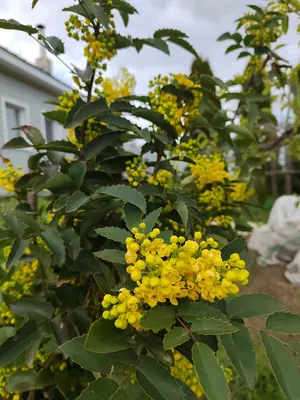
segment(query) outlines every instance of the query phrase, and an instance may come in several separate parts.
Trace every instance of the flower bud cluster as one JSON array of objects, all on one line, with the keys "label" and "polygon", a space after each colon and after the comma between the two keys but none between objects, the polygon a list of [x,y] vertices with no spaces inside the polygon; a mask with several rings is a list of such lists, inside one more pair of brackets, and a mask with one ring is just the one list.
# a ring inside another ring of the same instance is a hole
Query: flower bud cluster
[{"label": "flower bud cluster", "polygon": [[0,171],[0,187],[3,187],[6,191],[8,193],[13,193],[15,190],[15,185],[18,180],[24,175],[23,173],[19,172],[22,168],[21,166],[18,166],[16,170],[12,164],[9,160],[5,161],[7,168],[1,168]]},{"label": "flower bud cluster", "polygon": [[146,176],[147,165],[146,164],[142,159],[142,157],[138,156],[140,157],[135,157],[131,162],[130,160],[126,162],[126,173],[128,177],[128,181],[132,187],[138,187],[141,182],[145,180]]}]

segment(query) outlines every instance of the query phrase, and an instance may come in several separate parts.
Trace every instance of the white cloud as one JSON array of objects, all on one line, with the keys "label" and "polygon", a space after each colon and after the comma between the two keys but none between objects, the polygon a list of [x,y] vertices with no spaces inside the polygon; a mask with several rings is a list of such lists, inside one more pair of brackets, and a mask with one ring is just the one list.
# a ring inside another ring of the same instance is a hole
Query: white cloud
[{"label": "white cloud", "polygon": [[[228,44],[224,42],[216,42],[216,38],[225,31],[234,31],[235,27],[234,20],[242,15],[249,0],[131,0],[132,4],[139,10],[139,15],[131,16],[131,23],[128,29],[122,27],[122,33],[129,33],[133,36],[146,37],[151,35],[157,29],[165,27],[180,29],[189,35],[191,43],[202,56],[209,59],[213,68],[215,75],[225,79],[230,79],[232,75],[242,70],[244,64],[243,60],[236,61],[236,53],[223,55]],[[61,37],[66,44],[67,53],[63,58],[69,64],[73,63],[80,67],[84,66],[84,60],[82,54],[82,45],[68,38],[64,29],[64,22],[69,14],[60,12],[61,5],[73,4],[72,0],[40,0],[35,9],[31,12],[31,0],[1,0],[0,11],[0,18],[13,18],[23,23],[33,24],[44,23],[47,27],[47,33]],[[147,92],[148,80],[159,73],[180,72],[188,73],[193,57],[183,50],[172,45],[170,57],[151,48],[144,48],[139,55],[133,50],[122,50],[109,64],[108,74],[111,75],[116,73],[120,67],[126,65],[131,72],[135,73],[138,83],[137,92],[142,93]],[[39,51],[37,43],[24,33],[11,31],[1,31],[0,44],[33,63]],[[293,19],[291,23],[292,29],[284,41],[289,44],[282,52],[293,63],[299,62],[297,54],[297,40],[295,32],[297,21]],[[71,82],[68,71],[60,62],[53,58],[53,71],[55,76],[67,82]],[[253,0],[252,4],[263,4],[265,0]]]}]

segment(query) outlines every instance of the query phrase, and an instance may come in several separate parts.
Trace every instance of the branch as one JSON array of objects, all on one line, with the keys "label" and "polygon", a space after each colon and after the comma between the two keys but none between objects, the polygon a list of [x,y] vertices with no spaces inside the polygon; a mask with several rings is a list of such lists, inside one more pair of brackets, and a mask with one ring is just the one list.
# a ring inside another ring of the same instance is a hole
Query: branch
[{"label": "branch", "polygon": [[185,324],[181,319],[177,313],[176,316],[176,317],[178,321],[189,334],[193,340],[197,345],[198,341],[195,337],[193,333]]}]

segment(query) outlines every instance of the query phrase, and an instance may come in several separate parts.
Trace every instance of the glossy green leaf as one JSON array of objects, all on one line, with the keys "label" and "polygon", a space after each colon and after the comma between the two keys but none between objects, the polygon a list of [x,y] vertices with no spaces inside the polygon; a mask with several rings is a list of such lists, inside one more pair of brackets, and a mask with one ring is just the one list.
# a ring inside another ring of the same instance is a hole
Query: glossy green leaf
[{"label": "glossy green leaf", "polygon": [[0,19],[0,30],[1,28],[3,29],[16,30],[25,32],[31,35],[37,33],[38,33],[38,29],[33,27],[29,25],[25,25],[21,24],[17,21],[12,19],[7,20],[3,19]]},{"label": "glossy green leaf", "polygon": [[37,339],[41,338],[41,334],[39,329],[34,321],[29,321],[22,326],[17,332],[14,336],[10,337],[10,338],[0,345],[0,368],[4,367],[18,357],[22,353]]},{"label": "glossy green leaf", "polygon": [[229,32],[227,32],[223,34],[216,40],[219,41],[224,41],[232,38],[230,37],[232,36]]},{"label": "glossy green leaf", "polygon": [[179,327],[174,327],[171,331],[166,334],[164,338],[164,347],[166,350],[170,350],[186,342],[190,339],[190,336],[188,332],[185,328]]},{"label": "glossy green leaf", "polygon": [[298,400],[300,391],[300,376],[297,365],[296,361],[285,345],[273,337],[272,336],[268,336],[265,332],[261,332],[261,337],[268,357],[277,380],[286,396],[288,400]]},{"label": "glossy green leaf", "polygon": [[175,37],[175,38],[179,37],[184,38],[188,38],[188,36],[184,33],[176,29],[160,29],[156,31],[155,31],[153,36],[158,39],[165,38]]},{"label": "glossy green leaf", "polygon": [[84,193],[80,191],[77,191],[68,199],[66,207],[66,211],[67,213],[71,213],[76,211],[88,201],[89,197]]},{"label": "glossy green leaf", "polygon": [[122,200],[130,203],[141,209],[142,213],[146,213],[146,202],[142,194],[137,190],[128,186],[122,185],[118,185],[114,186],[110,186],[104,187],[98,190],[97,193],[102,193]]},{"label": "glossy green leaf", "polygon": [[286,334],[300,334],[300,316],[293,314],[285,312],[277,312],[273,314],[272,314],[267,318],[266,323],[266,327],[267,331]]},{"label": "glossy green leaf", "polygon": [[60,232],[60,234],[63,240],[68,254],[71,259],[74,260],[77,258],[80,252],[81,248],[80,239],[75,230],[71,228]]},{"label": "glossy green leaf", "polygon": [[16,328],[11,326],[7,326],[5,327],[1,327],[0,330],[0,344],[1,344],[11,337],[14,336],[16,332]]},{"label": "glossy green leaf", "polygon": [[150,233],[150,231],[154,228],[157,221],[161,213],[161,208],[155,210],[148,214],[144,220],[143,221],[146,225],[144,232],[146,234]]},{"label": "glossy green leaf", "polygon": [[221,251],[222,257],[223,260],[227,260],[230,258],[231,254],[235,253],[240,254],[243,250],[245,247],[245,239],[243,238],[239,238],[230,242],[223,247]]},{"label": "glossy green leaf", "polygon": [[230,335],[221,336],[222,343],[233,365],[239,374],[243,379],[245,383],[250,390],[253,390],[254,385],[257,372],[256,365],[256,361],[255,352],[252,340],[249,331],[243,324],[235,323],[233,324],[238,327],[239,331]]},{"label": "glossy green leaf", "polygon": [[178,313],[184,320],[189,322],[193,322],[197,319],[208,318],[213,318],[221,320],[223,319],[226,320],[227,318],[225,314],[224,314],[218,309],[214,307],[203,302],[187,302],[187,303],[180,305],[178,309]]},{"label": "glossy green leaf", "polygon": [[152,399],[159,400],[185,400],[185,395],[174,377],[171,376],[166,368],[162,367],[157,361],[152,358],[146,356],[142,356],[138,365],[136,374],[138,383],[146,394]]},{"label": "glossy green leaf", "polygon": [[63,241],[57,230],[52,229],[51,230],[45,231],[42,233],[40,235],[42,239],[47,245],[53,254],[59,266],[60,266],[64,263],[65,259],[65,246]]},{"label": "glossy green leaf", "polygon": [[29,143],[23,138],[21,137],[15,137],[4,144],[2,148],[6,150],[13,149],[18,149],[34,147]]},{"label": "glossy green leaf", "polygon": [[99,353],[101,354],[117,352],[132,347],[131,343],[129,341],[128,334],[123,330],[119,329],[114,326],[114,321],[102,319],[99,319],[93,323],[90,329],[85,342],[84,347],[86,350],[95,353]]},{"label": "glossy green leaf", "polygon": [[99,372],[103,374],[109,374],[113,367],[116,374],[127,369],[135,364],[137,357],[134,351],[130,349],[125,350],[112,353],[104,354],[98,354],[88,351],[84,348],[84,344],[87,338],[87,334],[76,338],[75,338],[62,344],[60,347],[64,354],[71,358],[75,363],[79,364],[83,368],[95,372]]},{"label": "glossy green leaf", "polygon": [[134,132],[140,135],[140,131],[137,126],[132,123],[127,119],[126,118],[114,115],[106,115],[102,116],[103,115],[99,116],[99,120],[115,127],[121,129]]},{"label": "glossy green leaf", "polygon": [[116,227],[106,227],[104,228],[100,228],[96,229],[96,232],[100,235],[107,238],[108,239],[117,242],[125,244],[126,239],[131,236],[130,232],[127,231],[123,229]]},{"label": "glossy green leaf", "polygon": [[189,213],[188,208],[185,202],[182,200],[178,198],[177,203],[176,201],[175,207],[180,217],[186,232],[187,228]]},{"label": "glossy green leaf", "polygon": [[154,124],[168,133],[169,136],[174,139],[177,138],[177,133],[174,127],[167,122],[165,120],[163,116],[159,113],[150,109],[140,107],[138,108],[137,108],[132,111],[132,115],[136,116],[137,117],[142,118]]},{"label": "glossy green leaf", "polygon": [[110,132],[110,133],[103,135],[97,137],[87,144],[83,151],[83,153],[84,159],[89,160],[101,153],[108,147],[114,145],[124,134],[124,132]]},{"label": "glossy green leaf", "polygon": [[6,267],[9,268],[16,264],[20,259],[23,255],[31,240],[32,239],[24,239],[26,240],[20,239],[16,239],[13,243],[13,245],[10,252],[7,260]]},{"label": "glossy green leaf", "polygon": [[39,0],[33,0],[32,3],[32,9],[36,6]]},{"label": "glossy green leaf", "polygon": [[107,378],[100,378],[88,384],[87,388],[85,389],[77,399],[78,400],[129,400],[124,390],[120,388],[118,384],[112,380]]},{"label": "glossy green leaf", "polygon": [[44,144],[45,142],[45,140],[40,130],[32,126],[29,126],[25,125],[18,128],[18,129],[22,131],[34,146],[38,146]]},{"label": "glossy green leaf", "polygon": [[47,119],[58,122],[59,124],[64,125],[66,120],[67,115],[66,111],[62,110],[53,110],[55,111],[44,112],[43,114]]},{"label": "glossy green leaf", "polygon": [[24,392],[48,386],[54,383],[51,374],[42,373],[40,374],[34,371],[19,371],[14,373],[9,376],[6,382],[5,390],[9,392],[18,393]]},{"label": "glossy green leaf", "polygon": [[206,87],[206,86],[211,87],[219,86],[221,88],[225,90],[228,90],[228,88],[226,84],[220,79],[219,78],[210,76],[205,74],[201,74],[200,80],[200,84]]},{"label": "glossy green leaf", "polygon": [[87,170],[87,166],[85,162],[81,161],[76,161],[72,163],[68,171],[68,174],[74,182],[76,185],[78,190],[80,188],[82,184]]},{"label": "glossy green leaf", "polygon": [[199,56],[197,52],[194,48],[189,42],[182,38],[176,37],[170,37],[168,40],[168,41],[173,43],[186,50],[192,54],[197,58],[199,58]]},{"label": "glossy green leaf", "polygon": [[256,316],[272,314],[277,311],[281,311],[285,308],[279,301],[272,297],[268,295],[262,294],[246,294],[235,298],[231,300],[227,303],[227,312],[229,317],[237,319],[247,318]]},{"label": "glossy green leaf", "polygon": [[192,355],[193,361],[198,378],[203,388],[205,394],[208,400],[229,400],[229,391],[227,382],[225,377],[224,372],[219,363],[213,351],[210,347],[203,343],[198,343],[193,345],[192,351]]},{"label": "glossy green leaf", "polygon": [[45,150],[62,152],[67,153],[74,153],[74,154],[78,153],[78,150],[76,146],[72,143],[68,141],[64,140],[56,140],[58,141],[53,141],[37,147],[40,150]]},{"label": "glossy green leaf", "polygon": [[128,229],[130,230],[134,227],[138,227],[142,219],[142,211],[137,207],[132,204],[128,203],[126,203],[124,207],[125,218],[125,222]]},{"label": "glossy green leaf", "polygon": [[151,329],[154,331],[158,331],[169,327],[175,324],[175,312],[171,308],[164,306],[160,307],[158,306],[153,308],[152,308],[148,311],[146,313],[142,319],[141,320],[141,324],[144,328]]},{"label": "glossy green leaf", "polygon": [[25,225],[17,218],[9,213],[2,213],[1,216],[10,229],[15,232],[18,237],[21,238],[23,235],[25,231]]},{"label": "glossy green leaf", "polygon": [[68,199],[68,197],[66,196],[61,196],[63,197],[59,197],[55,202],[53,206],[53,212],[55,212],[59,211],[65,207],[67,203]]},{"label": "glossy green leaf", "polygon": [[50,36],[48,37],[43,37],[42,40],[44,44],[44,45],[50,53],[56,55],[60,55],[65,53],[65,47],[63,41],[59,38],[55,36]]},{"label": "glossy green leaf", "polygon": [[205,318],[199,318],[194,321],[191,326],[191,330],[196,333],[203,335],[221,335],[230,334],[235,332],[239,329],[238,328],[230,323],[229,320],[223,319],[211,318],[207,318],[203,317]]},{"label": "glossy green leaf", "polygon": [[125,252],[119,250],[113,249],[107,249],[100,251],[92,253],[95,255],[95,256],[103,260],[118,264],[126,264],[125,256]]},{"label": "glossy green leaf", "polygon": [[43,300],[39,300],[34,298],[23,298],[11,304],[10,307],[13,313],[20,316],[25,317],[39,321],[47,319],[51,319],[52,315],[53,315],[54,309],[51,304]]},{"label": "glossy green leaf", "polygon": [[76,127],[85,121],[100,114],[108,112],[108,107],[104,99],[101,98],[97,100],[88,104],[84,102],[77,103],[70,111],[68,115],[66,120],[65,127],[67,129]]}]

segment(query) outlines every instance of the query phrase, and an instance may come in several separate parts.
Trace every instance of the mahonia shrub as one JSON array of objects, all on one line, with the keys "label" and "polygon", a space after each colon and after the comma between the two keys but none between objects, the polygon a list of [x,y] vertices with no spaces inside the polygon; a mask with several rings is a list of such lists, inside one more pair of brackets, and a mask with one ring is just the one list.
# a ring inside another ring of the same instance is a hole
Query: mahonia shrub
[{"label": "mahonia shrub", "polygon": [[[159,29],[149,39],[120,35],[113,17],[119,13],[125,25],[137,10],[125,0],[76,0],[74,4],[62,10],[70,15],[64,26],[70,38],[84,42],[85,71],[70,66],[75,88],[62,94],[55,103],[56,109],[43,114],[66,128],[66,139],[46,143],[42,132],[31,126],[15,127],[24,133],[5,144],[3,150],[29,148],[28,171],[19,171],[5,157],[6,168],[0,171],[0,186],[18,200],[16,209],[1,214],[3,224],[0,233],[1,266],[0,273],[0,397],[8,400],[57,399],[118,399],[191,400],[195,399],[226,400],[230,398],[234,370],[246,384],[249,395],[255,386],[257,369],[249,317],[266,316],[265,327],[260,334],[275,376],[288,399],[299,400],[300,381],[294,354],[300,349],[297,342],[284,342],[277,334],[300,334],[300,317],[287,312],[276,299],[262,294],[239,294],[249,282],[251,257],[239,232],[250,230],[246,222],[249,204],[262,199],[257,190],[265,184],[263,178],[265,153],[259,159],[258,152],[262,122],[258,117],[262,98],[251,93],[252,83],[238,93],[243,107],[233,118],[226,110],[226,103],[237,96],[228,89],[239,80],[227,83],[208,74],[173,74],[154,77],[149,84],[149,93],[141,96],[135,93],[136,79],[125,66],[116,77],[106,75],[107,63],[120,52],[132,47],[139,52],[147,45],[169,54],[169,43],[180,46],[198,58],[186,35],[177,29]],[[250,48],[270,47],[284,33],[289,13],[299,13],[298,2],[272,2],[263,9],[256,6],[240,20],[238,29],[244,29]],[[64,44],[56,36],[44,37],[34,27],[12,20],[0,20],[0,28],[21,30],[38,40],[48,51],[59,58],[64,52]],[[269,57],[265,64],[258,49],[248,65],[269,65]],[[220,347],[227,352],[231,364],[224,363],[219,355]],[[223,34],[223,39],[242,40],[242,34]],[[251,106],[251,116],[257,115],[257,121],[249,120],[244,105]],[[249,146],[249,158],[242,152],[245,145]],[[249,78],[247,69],[241,83]]]}]

